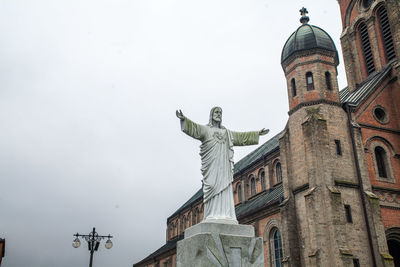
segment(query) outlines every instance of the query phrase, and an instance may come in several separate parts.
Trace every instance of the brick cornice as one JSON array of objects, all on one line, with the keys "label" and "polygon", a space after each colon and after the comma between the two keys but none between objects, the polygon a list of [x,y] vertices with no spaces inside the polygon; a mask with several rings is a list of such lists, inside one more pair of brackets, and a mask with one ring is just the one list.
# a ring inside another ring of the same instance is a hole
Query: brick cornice
[{"label": "brick cornice", "polygon": [[292,191],[294,195],[298,194],[299,193],[308,189],[309,189],[309,183],[307,183],[294,189],[292,190],[294,191]]},{"label": "brick cornice", "polygon": [[318,99],[320,100],[309,101],[301,103],[289,111],[288,113],[289,117],[291,115],[298,110],[303,107],[315,105],[320,104],[326,104],[340,107],[343,105],[339,102],[337,102],[324,99]]},{"label": "brick cornice", "polygon": [[391,188],[376,186],[372,186],[372,189],[378,191],[382,191],[387,192],[396,193],[400,194],[400,189]]},{"label": "brick cornice", "polygon": [[287,75],[289,74],[298,67],[301,66],[310,64],[321,63],[336,67],[338,65],[335,63],[324,60],[318,59],[315,60],[313,60],[305,62],[298,63],[293,66],[293,67],[286,71],[285,70],[285,75]]},{"label": "brick cornice", "polygon": [[376,130],[383,131],[395,134],[400,135],[400,131],[399,130],[383,127],[370,124],[360,123],[358,123],[360,126],[365,128],[372,129]]},{"label": "brick cornice", "polygon": [[338,58],[337,51],[332,51],[320,48],[315,48],[311,49],[307,49],[298,51],[294,53],[288,58],[283,62],[281,64],[285,74],[287,73],[285,70],[295,59],[313,55],[315,54],[319,54],[327,56],[333,57],[334,59],[335,64],[338,65],[339,63]]}]

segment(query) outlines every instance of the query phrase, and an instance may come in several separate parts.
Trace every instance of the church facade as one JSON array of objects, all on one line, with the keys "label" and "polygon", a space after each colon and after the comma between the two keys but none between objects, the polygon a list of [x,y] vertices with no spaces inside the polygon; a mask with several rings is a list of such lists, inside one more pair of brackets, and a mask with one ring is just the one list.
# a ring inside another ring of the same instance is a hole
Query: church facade
[{"label": "church facade", "polygon": [[[310,24],[306,9],[302,9],[301,25],[288,39],[282,51],[281,64],[286,78],[289,107],[289,118],[285,129],[235,164],[233,190],[237,218],[241,224],[253,225],[257,236],[263,238],[265,266],[400,266],[400,47],[400,2],[396,0],[339,0],[343,27],[341,41],[348,86],[340,90],[337,81],[338,54],[331,37],[323,29]],[[176,243],[181,240],[185,229],[200,222],[203,217],[203,193],[202,188],[167,219],[166,244],[133,266],[159,267],[176,265]]]}]

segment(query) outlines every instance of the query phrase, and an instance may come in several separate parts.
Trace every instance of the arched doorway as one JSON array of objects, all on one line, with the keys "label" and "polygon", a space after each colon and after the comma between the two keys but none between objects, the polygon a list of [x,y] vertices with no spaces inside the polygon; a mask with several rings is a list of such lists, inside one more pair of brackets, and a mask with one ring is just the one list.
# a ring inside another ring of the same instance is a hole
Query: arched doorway
[{"label": "arched doorway", "polygon": [[388,247],[390,255],[394,258],[394,263],[395,267],[400,267],[400,228],[391,228],[386,231],[386,235],[387,239]]}]

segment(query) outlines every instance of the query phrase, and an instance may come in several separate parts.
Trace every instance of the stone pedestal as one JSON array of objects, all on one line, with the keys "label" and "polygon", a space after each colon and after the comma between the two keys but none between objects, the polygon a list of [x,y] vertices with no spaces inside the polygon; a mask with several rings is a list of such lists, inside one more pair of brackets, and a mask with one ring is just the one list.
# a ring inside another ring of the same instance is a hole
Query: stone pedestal
[{"label": "stone pedestal", "polygon": [[264,267],[263,245],[262,238],[255,237],[254,228],[248,225],[228,224],[218,223],[202,222],[185,230],[185,238],[177,243],[177,267],[211,267],[215,266],[222,267]]}]

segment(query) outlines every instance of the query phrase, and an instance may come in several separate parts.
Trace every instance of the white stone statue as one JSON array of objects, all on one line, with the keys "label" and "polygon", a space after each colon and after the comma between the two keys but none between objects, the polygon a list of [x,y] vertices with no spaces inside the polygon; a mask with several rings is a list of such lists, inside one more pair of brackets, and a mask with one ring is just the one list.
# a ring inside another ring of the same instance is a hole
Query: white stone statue
[{"label": "white stone statue", "polygon": [[222,119],[222,110],[219,106],[211,109],[208,125],[201,125],[193,122],[183,115],[182,110],[176,111],[176,116],[180,119],[182,131],[188,135],[201,141],[200,152],[202,163],[201,171],[203,176],[204,210],[203,222],[218,222],[236,224],[238,223],[236,217],[234,205],[232,186],[233,176],[233,146],[242,146],[258,144],[259,136],[267,134],[269,130],[263,128],[261,131],[247,132],[235,132],[227,129],[221,125]]}]

